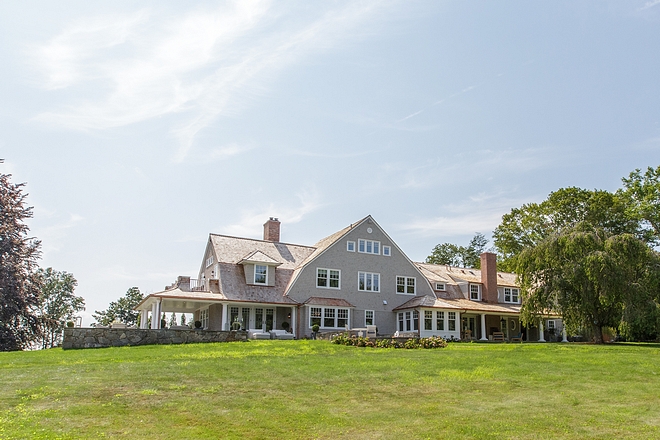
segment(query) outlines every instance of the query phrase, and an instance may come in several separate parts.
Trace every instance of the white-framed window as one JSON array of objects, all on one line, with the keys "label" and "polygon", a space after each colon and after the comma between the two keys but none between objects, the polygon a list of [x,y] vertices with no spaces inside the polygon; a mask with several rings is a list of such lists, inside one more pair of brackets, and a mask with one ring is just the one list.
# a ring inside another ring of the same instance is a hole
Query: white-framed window
[{"label": "white-framed window", "polygon": [[520,298],[519,289],[515,288],[511,288],[505,287],[504,290],[504,302],[509,303],[516,303],[516,304],[520,302]]},{"label": "white-framed window", "polygon": [[365,326],[370,325],[376,325],[374,324],[375,320],[374,311],[372,310],[365,310]]},{"label": "white-framed window", "polygon": [[358,239],[358,252],[361,253],[375,254],[378,255],[380,254],[380,241],[375,241],[363,239]]},{"label": "white-framed window", "polygon": [[398,330],[402,332],[405,331],[404,328],[404,314],[403,312],[399,312],[398,315]]},{"label": "white-framed window", "polygon": [[358,291],[367,291],[380,292],[380,274],[376,273],[362,272],[358,272]]},{"label": "white-framed window", "polygon": [[347,251],[351,252],[355,252],[355,248],[356,244],[355,241],[347,241]]},{"label": "white-framed window", "polygon": [[397,283],[396,292],[399,294],[416,294],[416,278],[414,277],[396,276]]},{"label": "white-framed window", "polygon": [[316,284],[317,288],[323,288],[340,289],[340,270],[332,269],[321,268],[317,268],[317,279]]},{"label": "white-framed window", "polygon": [[433,330],[433,311],[425,310],[424,313],[424,330]]},{"label": "white-framed window", "polygon": [[210,267],[214,262],[214,258],[212,254],[211,254],[207,257],[206,262],[206,268]]},{"label": "white-framed window", "polygon": [[446,286],[445,283],[437,283],[435,284],[436,290],[442,291],[444,291],[446,290]]},{"label": "white-framed window", "polygon": [[556,324],[555,320],[548,320],[547,322],[547,326],[548,330],[554,330],[556,328]]},{"label": "white-framed window", "polygon": [[391,256],[391,247],[386,245],[383,245],[382,248],[382,254],[385,256]]},{"label": "white-framed window", "polygon": [[200,322],[203,329],[208,328],[209,318],[209,310],[207,307],[206,309],[200,310],[199,319]]},{"label": "white-framed window", "polygon": [[448,331],[455,331],[456,329],[456,312],[448,312],[448,323],[447,321],[448,327]]},{"label": "white-framed window", "polygon": [[445,326],[444,324],[445,312],[443,311],[436,311],[436,330],[440,331],[444,331]]},{"label": "white-framed window", "polygon": [[413,313],[413,329],[414,331],[418,331],[419,329],[419,312],[416,310],[414,310]]},{"label": "white-framed window", "polygon": [[263,285],[267,284],[268,274],[268,266],[264,265],[260,265],[256,264],[254,267],[254,283],[257,284],[263,284]]},{"label": "white-framed window", "polygon": [[470,296],[470,300],[476,301],[480,301],[481,299],[481,285],[477,284],[470,284],[469,287]]},{"label": "white-framed window", "polygon": [[314,324],[318,324],[322,328],[344,328],[347,326],[349,318],[349,309],[345,308],[329,307],[310,307],[309,324],[310,329]]}]

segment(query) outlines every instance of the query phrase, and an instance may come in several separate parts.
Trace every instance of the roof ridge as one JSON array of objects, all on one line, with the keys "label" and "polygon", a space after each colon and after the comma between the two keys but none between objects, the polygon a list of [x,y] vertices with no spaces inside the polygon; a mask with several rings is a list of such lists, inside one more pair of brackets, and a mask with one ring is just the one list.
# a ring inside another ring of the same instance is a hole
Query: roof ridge
[{"label": "roof ridge", "polygon": [[266,243],[279,244],[310,248],[315,249],[317,248],[314,246],[305,245],[278,241],[278,242],[260,239],[256,239],[247,237],[241,237],[223,234],[209,233],[210,236],[215,236],[228,238],[246,240],[259,242]]}]

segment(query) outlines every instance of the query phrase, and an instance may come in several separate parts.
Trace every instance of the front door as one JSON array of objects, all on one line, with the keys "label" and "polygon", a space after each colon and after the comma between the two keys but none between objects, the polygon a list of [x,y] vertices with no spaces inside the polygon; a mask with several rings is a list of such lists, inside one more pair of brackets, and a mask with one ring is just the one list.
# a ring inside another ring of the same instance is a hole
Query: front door
[{"label": "front door", "polygon": [[464,338],[473,338],[478,337],[476,330],[477,330],[476,323],[476,318],[473,316],[463,316],[462,321],[462,329]]},{"label": "front door", "polygon": [[253,328],[256,329],[260,329],[267,332],[273,330],[274,314],[274,309],[270,308],[255,308],[254,314],[255,318]]}]

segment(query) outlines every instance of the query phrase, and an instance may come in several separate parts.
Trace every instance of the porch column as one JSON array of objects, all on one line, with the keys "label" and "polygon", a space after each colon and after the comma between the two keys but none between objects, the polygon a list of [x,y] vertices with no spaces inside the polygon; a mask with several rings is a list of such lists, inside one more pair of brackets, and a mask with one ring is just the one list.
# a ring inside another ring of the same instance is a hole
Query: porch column
[{"label": "porch column", "polygon": [[539,342],[546,342],[544,338],[544,332],[543,321],[541,320],[539,324],[539,334],[540,334],[538,343]]},{"label": "porch column", "polygon": [[143,309],[141,310],[140,311],[140,329],[148,329],[148,313],[149,313],[148,309]]},{"label": "porch column", "polygon": [[296,327],[297,329],[296,320],[296,307],[291,307],[291,327],[293,336],[296,337],[296,332],[297,334]]},{"label": "porch column", "polygon": [[228,307],[227,303],[222,303],[222,323],[221,330],[225,331],[228,330],[227,322],[228,314]]},{"label": "porch column", "polygon": [[485,313],[480,315],[481,319],[481,336],[480,340],[484,341],[488,340],[486,334],[486,322],[485,317],[486,317]]},{"label": "porch column", "polygon": [[567,334],[566,329],[562,320],[562,341],[560,342],[569,342],[567,338]]},{"label": "porch column", "polygon": [[160,319],[158,315],[158,303],[156,302],[152,304],[151,315],[151,329],[158,329],[160,324]]}]

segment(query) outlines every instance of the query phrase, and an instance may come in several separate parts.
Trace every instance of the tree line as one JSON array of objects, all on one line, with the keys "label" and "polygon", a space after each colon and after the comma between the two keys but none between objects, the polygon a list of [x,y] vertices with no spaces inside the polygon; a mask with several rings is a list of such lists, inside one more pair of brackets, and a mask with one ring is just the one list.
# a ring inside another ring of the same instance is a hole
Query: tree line
[{"label": "tree line", "polygon": [[[614,192],[568,187],[552,192],[543,202],[525,204],[504,215],[501,222],[493,232],[493,251],[497,253],[499,269],[518,274],[523,302],[520,316],[525,324],[535,324],[543,315],[559,313],[570,332],[590,333],[596,342],[603,342],[603,328],[614,328],[620,337],[630,340],[655,340],[660,338],[660,257],[657,249],[660,244],[660,166],[632,172],[622,180],[622,187]],[[446,243],[436,245],[426,262],[479,268],[478,254],[485,250],[488,242],[479,232],[466,248]]]}]

